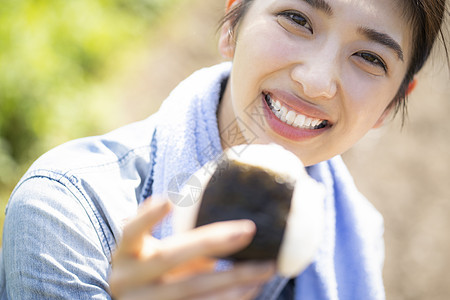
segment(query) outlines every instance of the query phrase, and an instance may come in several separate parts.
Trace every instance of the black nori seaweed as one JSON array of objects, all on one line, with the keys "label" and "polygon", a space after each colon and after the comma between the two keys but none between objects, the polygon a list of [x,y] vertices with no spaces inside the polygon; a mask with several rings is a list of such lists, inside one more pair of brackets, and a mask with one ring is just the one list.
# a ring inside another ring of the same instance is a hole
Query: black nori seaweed
[{"label": "black nori seaweed", "polygon": [[279,176],[261,168],[226,160],[220,163],[205,189],[197,220],[196,227],[214,222],[241,219],[250,219],[255,222],[257,229],[254,239],[249,246],[227,258],[235,260],[257,260],[276,259],[284,233],[294,187],[293,183],[282,180]]}]

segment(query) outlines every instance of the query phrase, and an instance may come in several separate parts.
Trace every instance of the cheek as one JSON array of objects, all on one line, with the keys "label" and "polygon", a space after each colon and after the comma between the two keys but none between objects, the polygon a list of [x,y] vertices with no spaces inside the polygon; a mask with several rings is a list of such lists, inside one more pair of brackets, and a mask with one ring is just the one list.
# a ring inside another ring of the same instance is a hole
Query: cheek
[{"label": "cheek", "polygon": [[285,33],[272,24],[267,23],[262,26],[258,24],[248,27],[245,31],[241,32],[238,38],[236,51],[234,59],[237,66],[247,66],[248,70],[256,74],[262,75],[265,73],[273,72],[287,65],[293,59],[292,55],[299,52],[299,50],[292,41],[288,40]]},{"label": "cheek", "polygon": [[255,26],[253,30],[251,28],[240,32],[238,36],[237,43],[233,59],[233,66],[231,82],[232,84],[232,96],[235,109],[243,110],[242,108],[247,106],[258,97],[262,91],[264,80],[281,65],[280,58],[280,49],[274,48],[267,30],[255,30],[259,26]]},{"label": "cheek", "polygon": [[392,79],[386,78],[382,79],[373,77],[367,74],[361,74],[361,72],[353,67],[350,62],[349,67],[344,70],[341,80],[341,84],[344,95],[342,103],[344,111],[348,114],[353,115],[353,118],[359,118],[369,120],[376,122],[381,114],[383,113],[396,94],[397,85]]}]

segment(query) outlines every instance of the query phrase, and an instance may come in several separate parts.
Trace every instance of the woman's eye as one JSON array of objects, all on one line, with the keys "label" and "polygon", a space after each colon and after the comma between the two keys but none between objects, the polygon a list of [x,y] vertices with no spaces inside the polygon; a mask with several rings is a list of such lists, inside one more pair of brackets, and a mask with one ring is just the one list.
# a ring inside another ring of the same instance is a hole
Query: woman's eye
[{"label": "woman's eye", "polygon": [[312,34],[313,32],[313,31],[310,23],[308,19],[300,13],[298,12],[292,12],[288,11],[280,14],[280,16],[281,16],[285,18],[291,23],[295,25],[298,25],[305,28],[311,32]]},{"label": "woman's eye", "polygon": [[360,57],[365,61],[373,65],[381,68],[385,71],[387,71],[387,69],[386,65],[381,58],[374,54],[365,52],[356,53],[356,55]]}]

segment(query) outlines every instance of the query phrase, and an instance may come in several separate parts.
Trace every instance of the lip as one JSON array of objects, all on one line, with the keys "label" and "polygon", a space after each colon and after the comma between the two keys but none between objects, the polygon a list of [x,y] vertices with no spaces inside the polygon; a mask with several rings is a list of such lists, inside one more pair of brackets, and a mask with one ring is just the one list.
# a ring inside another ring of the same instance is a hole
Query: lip
[{"label": "lip", "polygon": [[271,90],[263,91],[263,94],[268,94],[274,99],[280,101],[282,105],[300,114],[302,114],[308,117],[324,120],[326,120],[331,124],[330,116],[324,112],[314,105],[309,103],[305,100],[290,93],[282,90],[273,89],[275,90]]},{"label": "lip", "polygon": [[[279,135],[290,140],[297,141],[302,141],[310,139],[320,135],[331,128],[332,124],[331,124],[329,116],[324,113],[310,104],[303,101],[292,94],[277,90],[273,90],[269,91],[264,91],[261,95],[261,100],[263,103],[265,118],[270,128]],[[265,99],[265,94],[268,94],[290,109],[305,116],[329,121],[329,125],[320,129],[305,129],[292,127],[278,119],[271,110]]]}]

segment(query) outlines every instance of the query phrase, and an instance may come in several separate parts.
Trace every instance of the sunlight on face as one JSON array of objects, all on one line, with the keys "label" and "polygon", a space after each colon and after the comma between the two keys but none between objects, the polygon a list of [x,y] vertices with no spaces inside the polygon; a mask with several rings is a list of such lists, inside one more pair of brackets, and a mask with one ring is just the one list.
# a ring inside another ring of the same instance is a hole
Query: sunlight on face
[{"label": "sunlight on face", "polygon": [[[238,28],[236,44],[231,39],[228,46],[232,47],[233,70],[219,110],[219,128],[222,130],[235,121],[239,125],[243,141],[254,143],[277,143],[292,151],[307,165],[326,160],[347,150],[372,128],[380,125],[386,114],[386,108],[396,95],[407,69],[410,55],[410,32],[397,7],[391,0],[372,1],[366,0],[337,0],[333,1],[315,0],[256,0],[251,6]],[[237,142],[228,140],[222,131],[222,141],[225,147],[231,146]]]}]

